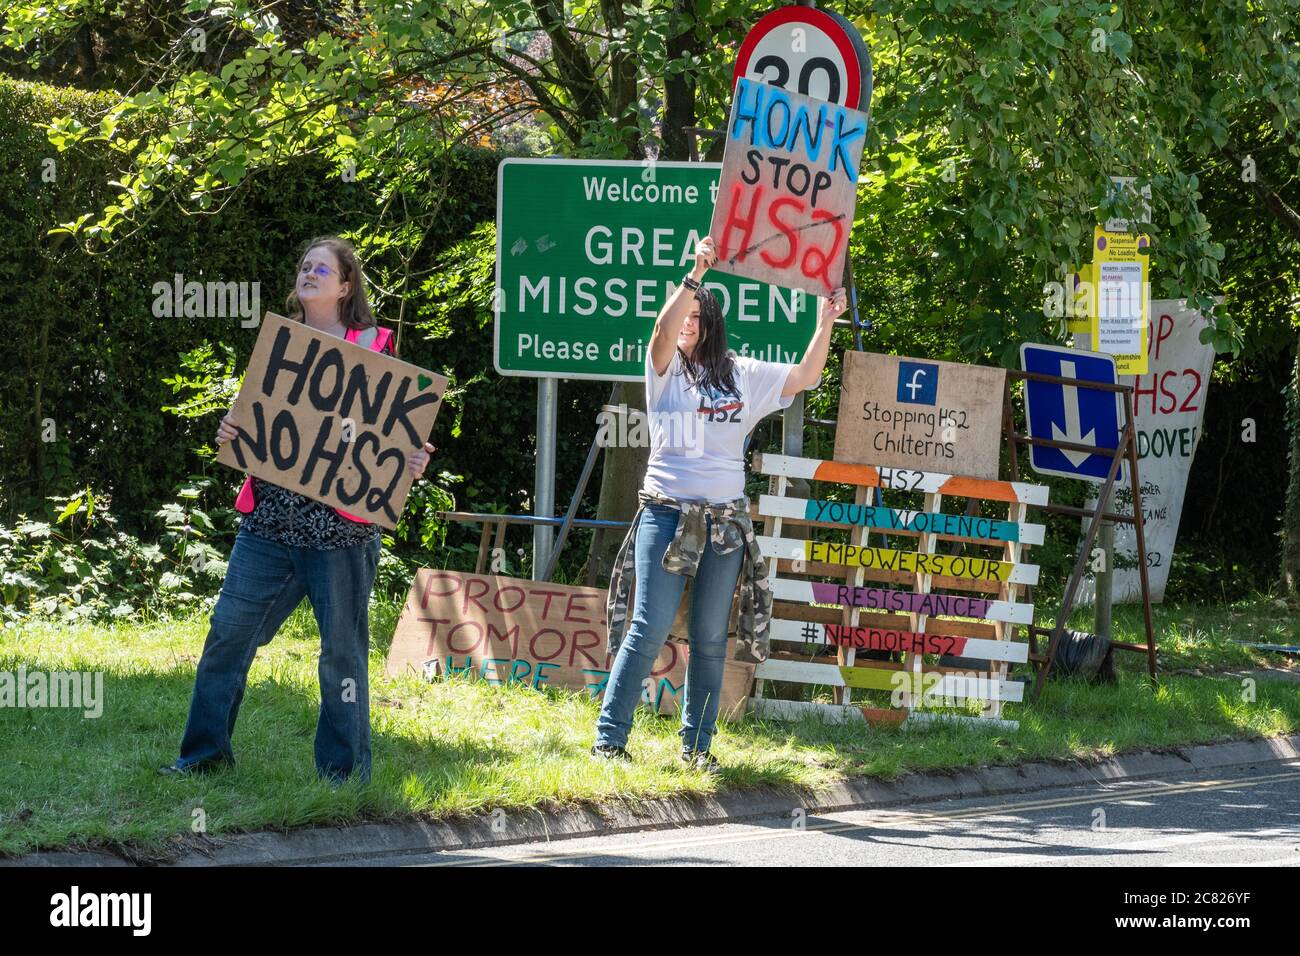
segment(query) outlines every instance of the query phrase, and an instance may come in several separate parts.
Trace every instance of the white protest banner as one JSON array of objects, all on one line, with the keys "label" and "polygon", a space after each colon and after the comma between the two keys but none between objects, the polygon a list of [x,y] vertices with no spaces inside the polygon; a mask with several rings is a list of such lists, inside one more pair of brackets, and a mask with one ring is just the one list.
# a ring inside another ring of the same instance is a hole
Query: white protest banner
[{"label": "white protest banner", "polygon": [[[1199,334],[1206,324],[1202,314],[1186,308],[1185,300],[1155,300],[1151,302],[1152,327],[1148,374],[1119,376],[1121,384],[1132,385],[1135,416],[1149,583],[1153,603],[1163,599],[1175,546],[1188,478],[1203,418],[1214,355],[1211,345],[1200,343]],[[1139,572],[1136,567],[1124,568],[1118,565],[1136,563],[1136,541],[1133,525],[1117,524],[1115,531],[1116,570],[1113,581],[1113,601],[1119,604],[1141,601]],[[1132,497],[1126,466],[1115,492],[1116,513],[1132,514]],[[1086,580],[1080,591],[1080,600],[1092,601],[1093,581]],[[1087,345],[1086,340],[1076,336],[1076,346]]]}]

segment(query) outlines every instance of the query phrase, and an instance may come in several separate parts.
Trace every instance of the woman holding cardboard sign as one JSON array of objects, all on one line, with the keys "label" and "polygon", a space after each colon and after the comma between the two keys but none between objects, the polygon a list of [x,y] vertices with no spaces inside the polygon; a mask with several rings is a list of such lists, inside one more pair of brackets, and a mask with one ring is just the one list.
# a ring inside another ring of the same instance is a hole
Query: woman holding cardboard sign
[{"label": "woman holding cardboard sign", "polygon": [[[371,760],[368,699],[368,601],[381,551],[378,526],[264,480],[249,477],[239,495],[235,507],[244,514],[199,664],[179,759],[159,772],[175,776],[235,762],[231,741],[249,670],[258,647],[267,643],[305,595],[312,604],[321,637],[319,668],[321,704],[315,739],[315,764],[322,778],[338,781],[357,771],[363,780],[369,777]],[[314,329],[393,355],[391,330],[378,327],[370,310],[361,265],[350,242],[328,236],[311,242],[300,260],[295,288],[287,303],[290,316]],[[422,475],[435,448],[427,443],[407,457],[407,469],[417,478]],[[236,421],[228,413],[215,434],[218,445],[236,438]]]},{"label": "woman holding cardboard sign", "polygon": [[723,682],[729,618],[738,577],[742,586],[737,659],[762,660],[771,607],[766,568],[749,518],[742,456],[748,434],[765,415],[788,406],[796,393],[817,385],[826,362],[834,319],[846,309],[844,289],[837,289],[822,303],[815,332],[800,363],[792,365],[737,356],[727,348],[726,322],[716,297],[700,283],[718,257],[711,237],[697,244],[694,269],[667,301],[656,320],[645,362],[651,450],[638,513],[621,547],[609,589],[609,650],[616,655],[607,685],[592,753],[601,757],[630,759],[625,745],[642,688],[669,633],[688,576],[694,578],[688,622],[689,653],[682,730],[682,759],[694,767],[715,771],[718,763],[710,752]]}]

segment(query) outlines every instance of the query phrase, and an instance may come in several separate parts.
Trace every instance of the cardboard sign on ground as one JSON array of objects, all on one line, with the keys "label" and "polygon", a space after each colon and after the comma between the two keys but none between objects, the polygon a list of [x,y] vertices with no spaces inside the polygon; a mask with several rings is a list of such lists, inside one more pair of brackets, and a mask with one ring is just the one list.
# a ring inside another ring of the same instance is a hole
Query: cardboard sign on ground
[{"label": "cardboard sign on ground", "polygon": [[391,530],[396,526],[413,479],[406,465],[409,454],[422,448],[432,430],[447,383],[445,377],[269,312],[263,322],[233,412],[240,435],[221,446],[216,460]]},{"label": "cardboard sign on ground", "polygon": [[[393,636],[385,671],[391,676],[413,673],[428,680],[449,674],[467,673],[496,684],[514,681],[536,688],[553,687],[589,692],[595,698],[603,695],[613,662],[606,648],[606,590],[548,583],[508,577],[421,568],[415,578]],[[659,713],[676,714],[684,704],[689,651],[687,645],[667,640],[651,672],[649,689]],[[753,666],[733,661],[734,639],[729,643],[719,713],[732,719],[741,713],[753,676]]]},{"label": "cardboard sign on ground", "polygon": [[742,77],[736,85],[710,233],[717,245],[719,271],[825,296],[842,284],[846,246],[854,217],[858,171],[869,122],[866,113]]},{"label": "cardboard sign on ground", "polygon": [[988,479],[998,478],[1005,376],[1003,369],[848,350],[845,354],[834,453],[835,460]]}]

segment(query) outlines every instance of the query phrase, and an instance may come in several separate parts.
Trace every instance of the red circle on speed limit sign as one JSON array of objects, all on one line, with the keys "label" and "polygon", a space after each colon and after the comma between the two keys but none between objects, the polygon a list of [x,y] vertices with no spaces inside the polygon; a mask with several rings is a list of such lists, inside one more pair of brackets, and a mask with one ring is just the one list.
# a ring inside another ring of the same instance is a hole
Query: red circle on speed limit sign
[{"label": "red circle on speed limit sign", "polygon": [[770,12],[761,18],[746,36],[739,50],[733,75],[733,87],[742,76],[847,107],[868,111],[872,84],[870,57],[865,44],[855,27],[840,14],[811,7],[787,6]]}]

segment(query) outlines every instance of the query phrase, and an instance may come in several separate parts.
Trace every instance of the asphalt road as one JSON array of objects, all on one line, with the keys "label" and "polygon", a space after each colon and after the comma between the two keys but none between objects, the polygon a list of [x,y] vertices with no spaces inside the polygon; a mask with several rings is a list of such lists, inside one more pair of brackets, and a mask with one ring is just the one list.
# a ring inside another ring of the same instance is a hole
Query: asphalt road
[{"label": "asphalt road", "polygon": [[1133,781],[1109,782],[1009,796],[923,803],[916,806],[774,817],[746,822],[393,857],[352,860],[338,865],[447,867],[464,866],[972,866],[1300,866],[1300,761]]}]

